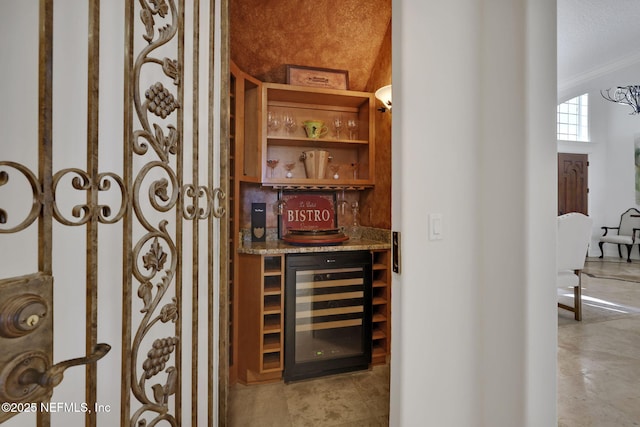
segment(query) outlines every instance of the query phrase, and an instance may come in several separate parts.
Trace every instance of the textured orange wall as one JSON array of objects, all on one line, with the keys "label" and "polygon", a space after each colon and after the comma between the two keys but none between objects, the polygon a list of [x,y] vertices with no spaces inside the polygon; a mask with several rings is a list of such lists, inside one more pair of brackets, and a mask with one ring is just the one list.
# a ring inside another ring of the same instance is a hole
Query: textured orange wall
[{"label": "textured orange wall", "polygon": [[262,81],[280,83],[285,83],[285,64],[291,64],[314,67],[348,70],[351,90],[364,90],[391,15],[391,0],[325,0],[303,1],[279,0],[229,0],[231,57],[242,70]]},{"label": "textured orange wall", "polygon": [[[375,180],[376,184],[374,189],[364,191],[361,198],[362,212],[362,225],[379,228],[391,229],[391,179],[392,175],[391,164],[391,112],[387,110],[383,113],[376,111],[375,117],[376,137],[376,161]],[[392,63],[391,22],[389,22],[387,30],[368,83],[366,90],[372,92],[383,86],[391,84],[392,78]],[[377,101],[377,105],[381,106],[381,102]]]}]

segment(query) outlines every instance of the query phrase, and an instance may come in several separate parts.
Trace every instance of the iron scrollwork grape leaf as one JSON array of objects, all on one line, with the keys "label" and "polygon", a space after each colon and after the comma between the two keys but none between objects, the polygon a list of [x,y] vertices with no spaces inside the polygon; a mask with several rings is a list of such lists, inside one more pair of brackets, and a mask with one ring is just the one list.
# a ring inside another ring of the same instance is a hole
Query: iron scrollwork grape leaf
[{"label": "iron scrollwork grape leaf", "polygon": [[165,263],[167,258],[167,254],[163,251],[162,247],[158,241],[157,236],[152,243],[150,248],[148,252],[143,256],[143,260],[144,266],[147,270],[152,270],[158,272],[162,269]]},{"label": "iron scrollwork grape leaf", "polygon": [[165,154],[170,154],[174,155],[177,153],[178,141],[178,133],[176,129],[173,125],[168,125],[169,135],[165,137],[162,129],[159,125],[154,123],[155,134],[156,140],[160,145],[162,149]]},{"label": "iron scrollwork grape leaf", "polygon": [[167,76],[173,79],[175,85],[179,85],[181,80],[181,74],[180,67],[178,61],[170,59],[165,57],[163,61],[162,69]]}]

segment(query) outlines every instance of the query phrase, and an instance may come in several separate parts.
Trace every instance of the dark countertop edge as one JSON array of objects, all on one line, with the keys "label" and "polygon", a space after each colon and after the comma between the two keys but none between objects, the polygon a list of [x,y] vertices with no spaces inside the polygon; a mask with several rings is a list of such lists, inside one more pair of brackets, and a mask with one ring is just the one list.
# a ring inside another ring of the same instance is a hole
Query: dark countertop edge
[{"label": "dark countertop edge", "polygon": [[288,244],[280,240],[263,242],[245,242],[242,246],[238,248],[238,253],[243,254],[252,254],[256,255],[273,254],[303,253],[324,252],[356,251],[361,250],[369,250],[390,249],[392,244],[373,240],[362,239],[358,240],[348,241],[338,245],[322,246],[298,246]]}]

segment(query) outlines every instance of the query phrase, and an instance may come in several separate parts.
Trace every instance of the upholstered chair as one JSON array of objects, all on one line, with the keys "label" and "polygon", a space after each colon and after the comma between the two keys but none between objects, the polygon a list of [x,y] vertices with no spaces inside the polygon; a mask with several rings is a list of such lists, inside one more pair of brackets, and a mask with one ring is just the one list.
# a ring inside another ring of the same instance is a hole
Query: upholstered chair
[{"label": "upholstered chair", "polygon": [[[640,243],[640,211],[634,208],[630,208],[621,215],[620,222],[617,227],[611,227],[603,226],[604,234],[600,237],[599,246],[601,253],[600,259],[604,257],[603,246],[604,243],[617,244],[620,258],[622,258],[622,253],[621,246],[624,245],[627,249],[627,262],[631,262],[631,253],[633,246]],[[609,233],[610,230],[614,230],[616,232]]]},{"label": "upholstered chair", "polygon": [[574,303],[573,307],[562,303],[558,303],[558,307],[574,312],[574,318],[578,321],[582,320],[582,300],[581,273],[584,267],[586,257],[592,233],[592,228],[593,222],[591,218],[580,213],[568,213],[557,218],[558,231],[557,232],[557,288],[573,288],[574,296]]}]

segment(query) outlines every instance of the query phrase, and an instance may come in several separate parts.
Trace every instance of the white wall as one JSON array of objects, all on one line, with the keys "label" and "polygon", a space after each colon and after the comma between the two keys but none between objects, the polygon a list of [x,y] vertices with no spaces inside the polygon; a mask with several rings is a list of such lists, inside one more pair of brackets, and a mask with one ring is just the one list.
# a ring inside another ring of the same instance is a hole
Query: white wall
[{"label": "white wall", "polygon": [[[581,79],[577,79],[561,87],[558,94],[558,103],[585,93],[589,93],[590,113],[590,143],[558,141],[558,152],[580,153],[589,154],[589,213],[594,219],[593,235],[590,256],[600,256],[598,237],[602,235],[602,226],[617,226],[622,213],[632,207],[640,208],[635,199],[634,179],[635,175],[634,160],[634,138],[640,131],[640,116],[629,114],[630,108],[604,100],[600,94],[600,90],[633,84],[637,84],[640,71],[640,62],[617,70],[609,71],[597,77],[592,73]],[[618,257],[617,246],[608,244],[604,246],[605,256]],[[631,258],[638,259],[637,247],[635,247]],[[623,249],[623,256],[626,257],[626,249]]]},{"label": "white wall", "polygon": [[[424,425],[527,426],[556,425],[556,287],[541,285],[554,282],[556,185],[555,172],[555,33],[547,30],[555,20],[556,1],[493,1],[417,2],[393,0],[394,103],[393,116],[393,229],[402,232],[402,272],[394,277],[391,401],[391,426],[420,426]],[[442,213],[444,240],[428,241],[428,213]]]}]

